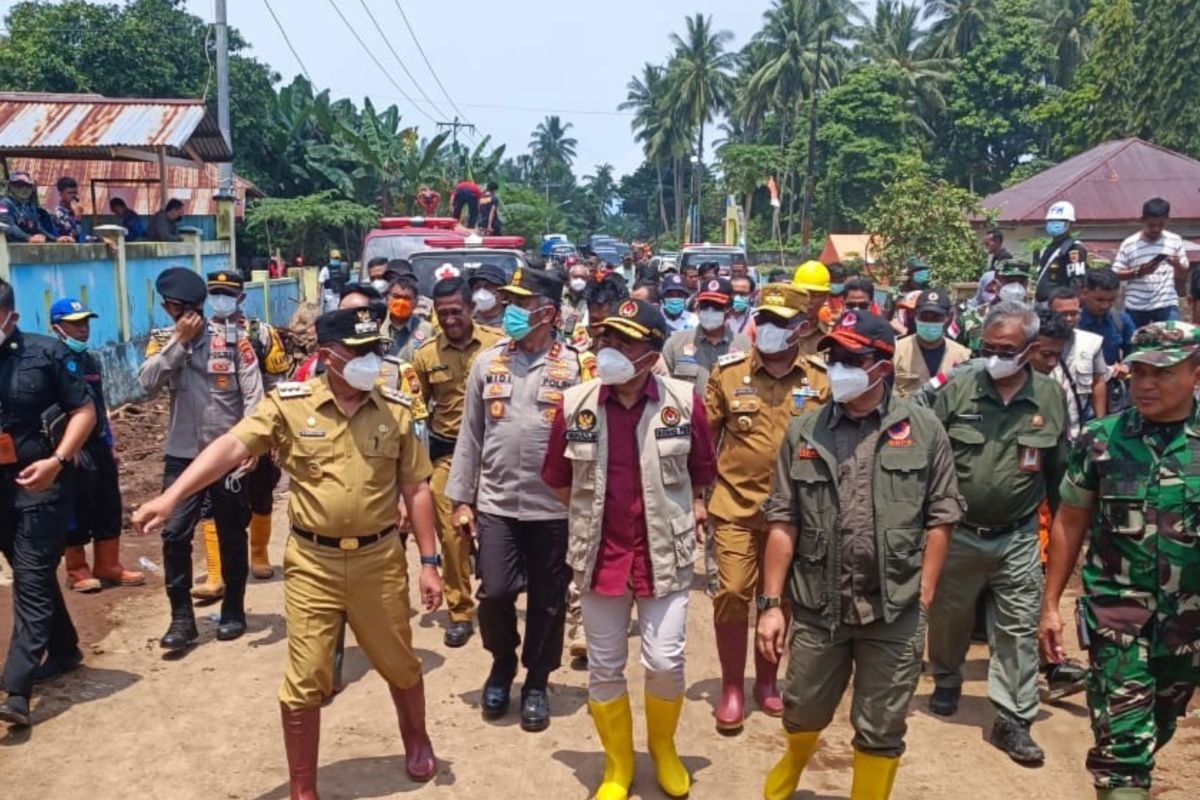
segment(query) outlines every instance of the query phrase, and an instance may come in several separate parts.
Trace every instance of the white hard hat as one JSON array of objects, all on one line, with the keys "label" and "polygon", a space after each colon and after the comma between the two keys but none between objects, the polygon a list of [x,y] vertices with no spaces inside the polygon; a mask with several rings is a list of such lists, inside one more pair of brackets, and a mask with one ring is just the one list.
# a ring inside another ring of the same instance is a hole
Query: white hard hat
[{"label": "white hard hat", "polygon": [[1058,201],[1051,205],[1046,213],[1045,220],[1048,221],[1058,220],[1072,222],[1076,221],[1076,213],[1073,204],[1067,201]]},{"label": "white hard hat", "polygon": [[664,274],[671,271],[678,271],[678,264],[672,259],[667,259],[665,258],[660,261],[658,269],[659,274]]}]

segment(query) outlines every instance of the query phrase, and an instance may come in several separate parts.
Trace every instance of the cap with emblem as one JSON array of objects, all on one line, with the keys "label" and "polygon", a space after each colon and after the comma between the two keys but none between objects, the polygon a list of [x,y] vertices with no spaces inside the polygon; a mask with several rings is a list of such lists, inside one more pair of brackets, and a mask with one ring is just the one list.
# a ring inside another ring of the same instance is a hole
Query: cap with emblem
[{"label": "cap with emblem", "polygon": [[8,179],[8,183],[13,184],[18,184],[35,185],[29,173],[25,171],[17,170],[9,173]]},{"label": "cap with emblem", "polygon": [[709,301],[724,305],[728,305],[731,301],[733,293],[731,282],[724,278],[713,278],[702,282],[697,298],[697,302]]},{"label": "cap with emblem", "polygon": [[470,283],[477,281],[483,281],[498,287],[504,286],[507,282],[504,270],[499,266],[492,264],[482,264],[469,274],[468,279]]},{"label": "cap with emblem", "polygon": [[660,295],[665,296],[669,293],[673,292],[685,295],[690,294],[680,275],[676,273],[668,273],[660,280]]},{"label": "cap with emblem", "polygon": [[50,309],[50,321],[53,325],[63,321],[70,322],[80,321],[85,319],[98,317],[99,316],[80,301],[74,298],[63,298],[54,302]]},{"label": "cap with emblem", "polygon": [[760,295],[759,304],[755,309],[755,313],[762,312],[767,312],[788,320],[808,310],[808,291],[790,284],[780,283],[772,283],[764,286]]},{"label": "cap with emblem", "polygon": [[666,338],[667,333],[665,319],[657,306],[640,300],[628,299],[619,304],[614,315],[607,317],[600,323],[602,327],[616,331],[632,339],[649,341],[660,345]]},{"label": "cap with emblem", "polygon": [[1200,350],[1200,326],[1178,321],[1167,321],[1152,323],[1136,330],[1132,336],[1133,352],[1125,358],[1125,363],[1143,363],[1158,367],[1168,367],[1178,364]]},{"label": "cap with emblem", "polygon": [[207,287],[210,293],[229,294],[236,296],[242,293],[244,286],[244,280],[238,272],[220,271],[207,274]]},{"label": "cap with emblem", "polygon": [[315,324],[318,344],[338,342],[351,347],[355,347],[385,340],[379,329],[382,318],[381,310],[377,305],[357,308],[341,309],[328,312],[318,317]]},{"label": "cap with emblem", "polygon": [[518,267],[514,272],[511,280],[508,284],[501,287],[501,291],[518,296],[542,296],[557,300],[561,297],[563,290],[563,280],[558,273],[524,267]]},{"label": "cap with emblem", "polygon": [[204,279],[193,270],[181,267],[171,267],[159,274],[156,280],[156,291],[165,300],[172,300],[187,304],[198,306],[203,304],[207,296],[207,291]]},{"label": "cap with emblem", "polygon": [[916,302],[915,309],[917,313],[926,312],[934,312],[942,314],[944,316],[949,314],[951,307],[949,295],[945,292],[939,289],[928,289],[920,293]]},{"label": "cap with emblem", "polygon": [[998,265],[995,271],[995,276],[997,279],[1006,278],[1020,278],[1028,280],[1030,273],[1031,267],[1030,263],[1012,260],[1008,260]]},{"label": "cap with emblem", "polygon": [[865,354],[873,352],[891,358],[895,349],[895,335],[892,326],[880,316],[860,311],[847,311],[842,317],[837,327],[820,340],[818,350],[837,347],[855,354]]}]

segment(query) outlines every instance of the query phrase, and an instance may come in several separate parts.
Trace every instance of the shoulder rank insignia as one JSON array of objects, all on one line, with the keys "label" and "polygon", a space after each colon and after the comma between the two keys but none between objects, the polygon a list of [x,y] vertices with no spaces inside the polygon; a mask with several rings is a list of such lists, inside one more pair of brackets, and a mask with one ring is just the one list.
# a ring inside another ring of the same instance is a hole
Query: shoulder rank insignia
[{"label": "shoulder rank insignia", "polygon": [[805,356],[806,366],[812,366],[820,370],[825,371],[828,369],[828,364],[822,356],[815,354]]},{"label": "shoulder rank insignia", "polygon": [[411,409],[413,401],[411,397],[397,390],[387,386],[380,385],[378,388],[380,393],[385,399],[405,406]]},{"label": "shoulder rank insignia", "polygon": [[312,394],[312,389],[306,382],[292,381],[285,381],[277,384],[276,389],[281,399],[289,399],[308,396]]},{"label": "shoulder rank insignia", "polygon": [[717,361],[718,365],[723,367],[738,363],[746,359],[747,355],[745,352],[731,352],[718,357]]}]

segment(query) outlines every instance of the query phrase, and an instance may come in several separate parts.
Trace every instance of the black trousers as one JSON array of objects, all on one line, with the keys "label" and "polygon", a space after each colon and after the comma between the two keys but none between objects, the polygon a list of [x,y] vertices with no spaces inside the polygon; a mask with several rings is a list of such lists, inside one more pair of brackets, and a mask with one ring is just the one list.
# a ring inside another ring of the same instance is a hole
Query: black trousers
[{"label": "black trousers", "polygon": [[[162,530],[164,573],[167,594],[173,612],[191,612],[190,590],[193,583],[192,544],[194,529],[202,514],[206,498],[216,525],[220,548],[222,578],[225,586],[220,617],[222,621],[244,620],[244,596],[248,573],[248,555],[247,526],[250,516],[244,483],[233,492],[223,477],[207,488],[187,498],[177,506]],[[163,485],[164,490],[173,484],[193,459],[169,456],[165,458]]]},{"label": "black trousers", "polygon": [[469,190],[461,189],[454,193],[452,200],[452,216],[461,221],[461,214],[464,207],[468,210],[468,218],[466,227],[473,228],[477,226],[479,211],[479,198]]},{"label": "black trousers", "polygon": [[572,573],[566,563],[567,520],[526,521],[483,513],[477,513],[478,548],[477,571],[481,584],[477,592],[479,626],[484,648],[491,653],[498,669],[516,674],[517,650],[522,641],[517,629],[516,599],[523,590],[527,593],[526,629],[520,660],[530,674],[525,684],[540,688],[550,673],[561,665],[568,587]]},{"label": "black trousers", "polygon": [[122,500],[119,485],[118,467],[108,446],[102,442],[88,442],[81,454],[66,542],[67,546],[81,546],[93,541],[102,541],[119,537],[122,526]]},{"label": "black trousers", "polygon": [[273,501],[273,492],[281,477],[281,471],[268,454],[260,457],[255,468],[245,478],[245,484],[248,504],[253,514],[268,515],[272,513]]},{"label": "black trousers", "polygon": [[13,572],[13,629],[3,674],[3,689],[11,695],[30,696],[33,689],[33,672],[47,654],[53,657],[65,656],[78,646],[78,637],[64,602],[57,578],[57,566],[62,556],[70,510],[70,488],[75,480],[72,467],[65,468],[52,487],[45,492],[29,492],[15,485],[16,467],[0,469],[0,548]]}]

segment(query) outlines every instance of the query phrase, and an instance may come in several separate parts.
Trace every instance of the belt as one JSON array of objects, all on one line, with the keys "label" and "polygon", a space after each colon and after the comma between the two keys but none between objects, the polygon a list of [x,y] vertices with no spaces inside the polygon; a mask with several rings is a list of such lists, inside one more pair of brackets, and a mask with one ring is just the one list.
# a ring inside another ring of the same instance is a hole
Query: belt
[{"label": "belt", "polygon": [[293,534],[321,546],[346,551],[353,551],[374,543],[393,533],[395,527],[388,527],[376,533],[357,537],[326,537],[294,527],[292,529]]},{"label": "belt", "polygon": [[991,539],[1012,533],[1024,527],[1036,518],[1038,512],[1035,511],[1012,523],[998,526],[979,526],[964,520],[959,522],[959,526],[975,534],[984,539]]},{"label": "belt", "polygon": [[456,445],[456,438],[445,437],[430,431],[429,438],[429,445],[431,461],[435,461],[444,456],[453,455]]}]

